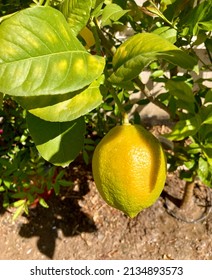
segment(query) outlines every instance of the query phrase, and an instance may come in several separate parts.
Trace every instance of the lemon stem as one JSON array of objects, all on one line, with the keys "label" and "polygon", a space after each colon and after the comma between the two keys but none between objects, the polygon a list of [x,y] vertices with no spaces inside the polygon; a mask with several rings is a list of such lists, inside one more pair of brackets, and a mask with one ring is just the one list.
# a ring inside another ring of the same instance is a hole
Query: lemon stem
[{"label": "lemon stem", "polygon": [[125,112],[122,117],[123,126],[124,125],[129,125],[130,124],[129,120],[129,117],[127,113]]}]

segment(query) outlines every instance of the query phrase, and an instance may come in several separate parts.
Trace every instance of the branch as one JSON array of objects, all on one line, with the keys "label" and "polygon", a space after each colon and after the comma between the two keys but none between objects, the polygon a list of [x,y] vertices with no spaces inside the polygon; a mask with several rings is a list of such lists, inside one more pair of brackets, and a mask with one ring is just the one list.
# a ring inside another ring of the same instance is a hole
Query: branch
[{"label": "branch", "polygon": [[138,77],[133,80],[135,83],[139,88],[142,93],[146,96],[148,100],[158,107],[166,112],[170,115],[171,113],[168,108],[169,107],[167,107],[162,103],[156,99],[152,96],[147,93],[144,88],[144,86],[140,79]]}]

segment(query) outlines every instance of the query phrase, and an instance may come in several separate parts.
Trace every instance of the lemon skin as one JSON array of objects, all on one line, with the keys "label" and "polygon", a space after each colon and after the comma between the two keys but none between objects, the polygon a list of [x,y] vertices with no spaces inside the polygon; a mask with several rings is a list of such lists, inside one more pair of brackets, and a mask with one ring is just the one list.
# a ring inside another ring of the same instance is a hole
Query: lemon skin
[{"label": "lemon skin", "polygon": [[109,205],[122,211],[131,218],[135,217],[139,212],[155,203],[162,191],[166,180],[166,158],[160,143],[152,134],[140,125],[124,124],[126,125],[117,126],[111,129],[98,144],[94,152],[92,162],[92,168],[94,180],[97,188],[101,196]]}]

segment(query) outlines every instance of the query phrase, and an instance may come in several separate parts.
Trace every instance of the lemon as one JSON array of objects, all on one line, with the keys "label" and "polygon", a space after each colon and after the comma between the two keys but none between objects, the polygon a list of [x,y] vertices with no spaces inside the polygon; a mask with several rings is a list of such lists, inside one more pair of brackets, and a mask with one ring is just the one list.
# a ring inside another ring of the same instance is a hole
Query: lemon
[{"label": "lemon", "polygon": [[166,161],[164,153],[159,141],[148,131],[146,129],[139,125],[124,124],[124,125],[114,127],[102,139],[97,146],[94,152],[92,162],[92,168],[94,180],[97,188],[101,196],[109,205],[122,211],[133,219],[139,212],[155,203],[161,193],[165,183],[166,175]]},{"label": "lemon", "polygon": [[92,32],[86,27],[84,27],[80,32],[81,37],[85,40],[86,44],[86,49],[88,49],[95,44],[95,39]]}]

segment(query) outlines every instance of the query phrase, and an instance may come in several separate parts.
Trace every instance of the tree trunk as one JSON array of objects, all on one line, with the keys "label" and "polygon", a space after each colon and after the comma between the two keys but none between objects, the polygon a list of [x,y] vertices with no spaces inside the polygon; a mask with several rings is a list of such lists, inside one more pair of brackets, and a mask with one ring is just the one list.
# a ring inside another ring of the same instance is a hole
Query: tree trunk
[{"label": "tree trunk", "polygon": [[190,182],[186,182],[185,189],[182,201],[180,207],[180,209],[185,210],[189,208],[190,207],[191,207],[193,200],[194,189],[195,183],[194,181]]}]

